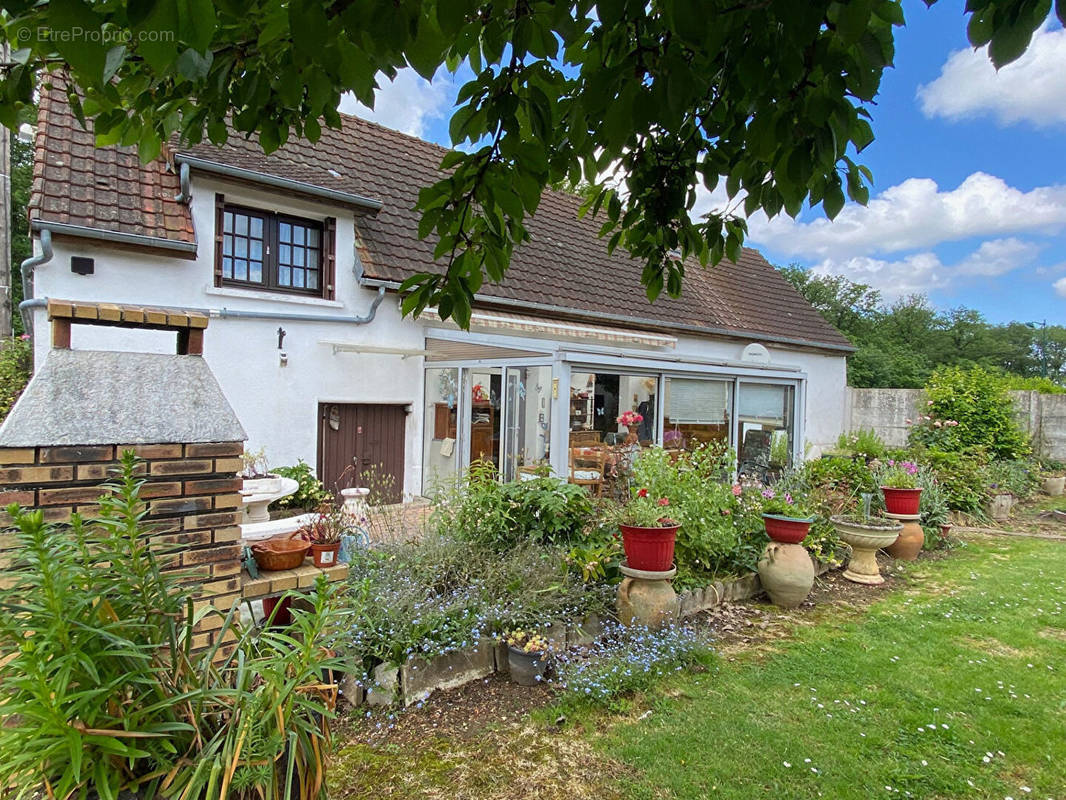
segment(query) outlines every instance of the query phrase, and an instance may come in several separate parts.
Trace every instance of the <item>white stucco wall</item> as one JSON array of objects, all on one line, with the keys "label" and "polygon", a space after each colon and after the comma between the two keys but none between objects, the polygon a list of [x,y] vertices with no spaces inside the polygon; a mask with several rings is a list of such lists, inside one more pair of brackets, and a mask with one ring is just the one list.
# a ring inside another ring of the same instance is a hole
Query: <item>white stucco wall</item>
[{"label": "white stucco wall", "polygon": [[[35,297],[195,308],[331,315],[364,315],[377,294],[357,284],[353,215],[343,208],[292,199],[275,190],[262,191],[194,174],[192,210],[199,243],[196,259],[170,257],[83,239],[53,237],[55,257],[35,273]],[[423,425],[433,423],[425,418],[422,357],[334,352],[328,341],[418,350],[425,346],[425,326],[400,317],[396,295],[385,297],[372,324],[212,318],[205,337],[205,357],[248,434],[248,449],[265,448],[270,465],[290,464],[301,458],[314,466],[317,459],[317,408],[321,402],[411,404],[406,427],[405,493],[422,491]],[[224,193],[228,201],[312,218],[337,217],[336,302],[213,286],[214,193]],[[771,354],[770,370],[795,365],[805,374],[804,442],[820,447],[835,443],[845,421],[846,371],[844,356],[766,344]],[[166,333],[74,326],[74,348],[173,352],[175,336]],[[746,341],[680,336],[675,349],[648,350],[647,355],[738,361]],[[45,313],[40,308],[35,316],[38,365],[50,347]],[[565,446],[566,424],[557,415],[569,393],[565,384],[552,421],[553,447]],[[69,271],[72,254],[95,258],[95,274],[83,277]],[[281,364],[276,340],[279,325],[285,329],[286,366]]]}]

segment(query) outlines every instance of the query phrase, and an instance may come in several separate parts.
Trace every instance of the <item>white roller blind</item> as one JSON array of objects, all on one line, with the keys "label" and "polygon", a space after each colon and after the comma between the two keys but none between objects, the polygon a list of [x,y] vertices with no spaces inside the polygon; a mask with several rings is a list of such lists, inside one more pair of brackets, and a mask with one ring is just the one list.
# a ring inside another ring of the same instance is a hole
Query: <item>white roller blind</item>
[{"label": "white roller blind", "polygon": [[726,414],[729,407],[730,383],[722,381],[712,381],[670,378],[669,395],[666,414],[672,424],[723,424],[727,421]]},{"label": "white roller blind", "polygon": [[742,383],[739,392],[739,403],[738,414],[740,419],[756,419],[762,421],[772,421],[784,426],[786,394],[790,387],[781,385]]}]

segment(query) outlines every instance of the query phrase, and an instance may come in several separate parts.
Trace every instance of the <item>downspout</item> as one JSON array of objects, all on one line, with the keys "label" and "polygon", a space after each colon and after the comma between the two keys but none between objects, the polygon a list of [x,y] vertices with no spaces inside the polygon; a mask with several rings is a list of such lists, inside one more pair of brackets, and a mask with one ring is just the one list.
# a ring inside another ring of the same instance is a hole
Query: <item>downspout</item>
[{"label": "downspout", "polygon": [[24,300],[19,304],[19,310],[22,317],[25,331],[32,336],[32,313],[31,309],[42,304],[33,301],[33,286],[32,277],[35,269],[51,261],[54,255],[51,231],[45,229],[40,231],[39,238],[41,249],[41,253],[24,260],[21,265],[21,270],[23,293]]},{"label": "downspout", "polygon": [[188,205],[191,201],[192,197],[190,183],[190,168],[188,163],[180,163],[179,168],[180,193],[174,198],[177,203]]}]

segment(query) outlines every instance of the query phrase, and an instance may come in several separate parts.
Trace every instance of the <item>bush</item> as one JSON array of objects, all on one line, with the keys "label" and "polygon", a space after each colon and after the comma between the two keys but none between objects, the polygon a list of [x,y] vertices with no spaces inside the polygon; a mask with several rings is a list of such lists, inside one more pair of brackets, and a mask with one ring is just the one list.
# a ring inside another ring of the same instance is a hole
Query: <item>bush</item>
[{"label": "bush", "polygon": [[32,372],[33,359],[31,341],[27,335],[4,340],[0,347],[0,423],[7,416],[28,382]]},{"label": "bush", "polygon": [[838,438],[837,447],[840,451],[863,458],[867,461],[884,458],[887,452],[886,445],[873,429],[861,429],[846,434],[842,433]]},{"label": "bush", "polygon": [[1020,499],[1028,498],[1036,492],[1039,484],[1039,472],[1037,466],[1032,462],[1021,460],[1002,460],[993,462],[986,467],[986,478],[989,488],[993,494],[1001,493],[1005,491]]},{"label": "bush", "polygon": [[669,498],[669,516],[680,524],[675,549],[678,572],[674,582],[679,588],[704,585],[710,577],[743,574],[754,570],[766,540],[761,519],[756,523],[751,518],[735,514],[739,507],[729,483],[734,457],[731,449],[720,446],[700,446],[673,459],[669,451],[656,447],[643,450],[632,466],[634,492],[646,488],[650,496]]},{"label": "bush", "polygon": [[352,616],[346,649],[369,670],[379,662],[398,664],[415,655],[434,656],[475,645],[481,637],[494,636],[512,628],[533,629],[555,621],[581,618],[590,613],[605,613],[612,603],[613,589],[601,583],[585,584],[579,575],[570,570],[564,549],[522,542],[505,551],[445,534],[430,533],[424,540],[354,552],[350,564],[349,608]]},{"label": "bush", "polygon": [[276,467],[270,470],[273,474],[298,481],[299,486],[295,493],[282,498],[273,503],[274,509],[300,509],[308,511],[315,509],[324,501],[331,498],[331,494],[314,474],[310,466],[301,459],[295,465]]},{"label": "bush", "polygon": [[581,542],[585,528],[591,523],[594,508],[588,492],[582,487],[549,477],[510,483],[500,483],[491,462],[476,462],[459,482],[441,487],[435,493],[435,505],[430,524],[441,534],[465,540],[473,544],[504,551],[526,542],[568,544]]},{"label": "bush", "polygon": [[648,689],[661,677],[697,664],[707,665],[711,662],[712,652],[709,639],[692,628],[673,625],[658,630],[614,624],[606,627],[604,635],[587,648],[562,654],[553,661],[562,704],[572,706],[608,706],[622,694]]},{"label": "bush", "polygon": [[332,709],[331,687],[323,684],[323,672],[338,665],[323,653],[335,644],[334,596],[323,580],[315,589],[313,612],[294,612],[293,626],[283,633],[241,628],[235,606],[222,622],[236,633],[233,655],[217,661],[215,649],[197,655],[190,650],[195,623],[217,611],[209,608],[193,614],[193,588],[181,583],[182,574],[163,569],[149,548],[136,459],[126,454],[121,479],[105,486],[100,519],[89,525],[76,516],[66,528],[44,522],[42,513],[10,508],[20,557],[8,573],[14,583],[0,590],[0,662],[4,665],[0,691],[3,723],[0,727],[0,783],[19,797],[41,796],[115,799],[122,791],[134,796],[169,798],[257,798],[261,800],[324,797],[324,753]]},{"label": "bush", "polygon": [[935,475],[947,496],[948,508],[982,519],[986,518],[985,505],[989,499],[986,470],[987,455],[982,449],[972,449],[964,451],[945,451],[937,449],[929,449],[923,453],[923,459]]},{"label": "bush", "polygon": [[1006,381],[1000,376],[980,368],[965,370],[958,367],[945,367],[933,373],[926,385],[926,409],[911,430],[912,444],[943,451],[982,449],[993,459],[1017,459],[1028,455],[1031,449],[1026,436],[1013,417],[1013,407]]}]

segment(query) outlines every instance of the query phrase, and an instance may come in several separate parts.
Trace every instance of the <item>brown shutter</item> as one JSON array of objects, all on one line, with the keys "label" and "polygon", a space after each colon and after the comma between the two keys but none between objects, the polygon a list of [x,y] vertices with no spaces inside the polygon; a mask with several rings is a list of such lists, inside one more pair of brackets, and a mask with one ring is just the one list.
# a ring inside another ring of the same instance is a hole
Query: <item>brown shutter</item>
[{"label": "brown shutter", "polygon": [[336,218],[329,217],[324,220],[324,231],[323,268],[322,281],[325,299],[335,300],[336,222]]},{"label": "brown shutter", "polygon": [[214,277],[214,285],[219,288],[222,284],[222,279],[223,275],[222,268],[223,246],[224,219],[225,203],[223,194],[216,193],[215,198],[215,254]]}]

